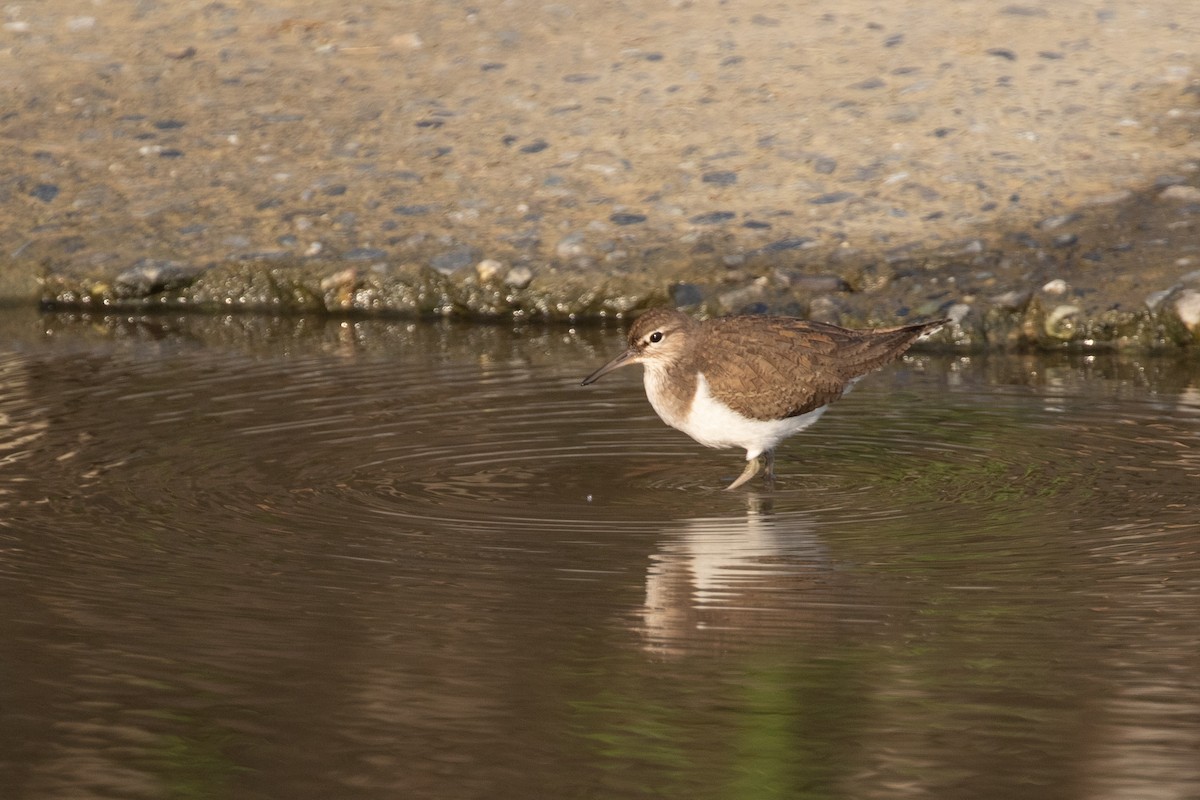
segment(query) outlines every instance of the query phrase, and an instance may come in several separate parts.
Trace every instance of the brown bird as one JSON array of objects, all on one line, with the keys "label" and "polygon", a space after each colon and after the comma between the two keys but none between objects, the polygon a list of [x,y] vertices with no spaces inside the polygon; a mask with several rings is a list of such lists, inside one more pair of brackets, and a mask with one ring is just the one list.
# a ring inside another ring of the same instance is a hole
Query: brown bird
[{"label": "brown bird", "polygon": [[765,461],[767,480],[773,480],[773,449],[784,439],[808,427],[862,377],[901,356],[916,339],[948,322],[944,319],[892,328],[853,330],[818,322],[778,316],[734,316],[700,322],[673,308],[655,308],[636,318],[629,332],[627,349],[581,381],[586,386],[623,365],[643,363],[645,391],[654,410],[665,423],[688,434],[699,443],[712,448],[743,447],[748,463],[744,471],[727,489],[736,489],[761,470],[760,455]]}]

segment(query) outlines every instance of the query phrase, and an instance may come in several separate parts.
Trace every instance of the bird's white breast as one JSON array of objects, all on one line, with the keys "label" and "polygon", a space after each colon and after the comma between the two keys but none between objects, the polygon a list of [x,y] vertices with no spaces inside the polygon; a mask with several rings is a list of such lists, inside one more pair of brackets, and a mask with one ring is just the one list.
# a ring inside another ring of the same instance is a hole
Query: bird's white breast
[{"label": "bird's white breast", "polygon": [[644,380],[648,399],[660,418],[669,425],[687,434],[701,444],[712,448],[741,447],[747,450],[746,460],[752,460],[764,452],[772,449],[781,441],[813,424],[825,410],[826,405],[804,414],[779,420],[764,421],[745,417],[714,398],[703,373],[698,373],[696,392],[690,404],[678,411],[664,387],[665,376],[658,370],[646,369]]}]

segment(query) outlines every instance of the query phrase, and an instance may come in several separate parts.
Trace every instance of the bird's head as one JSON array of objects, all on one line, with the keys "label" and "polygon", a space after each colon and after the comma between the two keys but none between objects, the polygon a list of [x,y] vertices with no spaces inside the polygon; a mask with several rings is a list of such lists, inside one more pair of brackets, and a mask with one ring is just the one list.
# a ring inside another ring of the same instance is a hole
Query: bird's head
[{"label": "bird's head", "polygon": [[665,365],[682,354],[688,343],[689,336],[697,323],[690,317],[677,310],[668,308],[655,308],[636,318],[629,331],[627,349],[585,378],[581,384],[589,385],[607,373],[628,364],[643,363],[650,367]]}]

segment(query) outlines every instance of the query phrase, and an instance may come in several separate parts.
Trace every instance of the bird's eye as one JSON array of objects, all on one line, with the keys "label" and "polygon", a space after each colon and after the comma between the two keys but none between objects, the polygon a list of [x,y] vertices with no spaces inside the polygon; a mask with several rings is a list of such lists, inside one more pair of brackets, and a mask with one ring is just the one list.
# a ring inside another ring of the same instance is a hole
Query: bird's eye
[{"label": "bird's eye", "polygon": [[656,343],[660,342],[663,338],[663,333],[660,331],[655,331],[649,335],[648,339],[650,343]]}]

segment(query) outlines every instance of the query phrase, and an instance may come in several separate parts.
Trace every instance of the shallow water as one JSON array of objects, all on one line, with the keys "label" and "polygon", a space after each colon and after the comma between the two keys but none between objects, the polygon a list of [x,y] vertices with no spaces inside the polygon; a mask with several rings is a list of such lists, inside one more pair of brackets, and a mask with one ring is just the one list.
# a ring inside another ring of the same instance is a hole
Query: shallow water
[{"label": "shallow water", "polygon": [[619,331],[260,319],[35,317],[8,313],[0,331],[0,603],[0,796],[7,798],[343,798],[714,797],[1188,798],[1200,793],[1200,363],[1191,358],[914,356],[865,380],[815,426],[780,448],[775,490],[719,491],[743,466],[739,453],[705,450],[654,418],[632,368],[584,389],[577,382],[619,348]]}]

